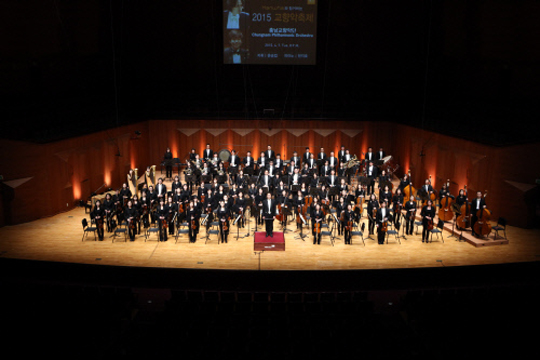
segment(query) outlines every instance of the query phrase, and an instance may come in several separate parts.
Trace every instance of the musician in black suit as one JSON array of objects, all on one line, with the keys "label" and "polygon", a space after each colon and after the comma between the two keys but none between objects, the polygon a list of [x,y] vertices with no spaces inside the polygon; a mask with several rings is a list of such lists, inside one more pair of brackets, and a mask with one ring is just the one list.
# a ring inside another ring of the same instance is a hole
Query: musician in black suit
[{"label": "musician in black suit", "polygon": [[285,166],[280,154],[278,152],[274,161],[274,166],[277,173],[283,173],[284,166]]},{"label": "musician in black suit", "polygon": [[322,160],[324,161],[328,159],[328,157],[324,150],[321,146],[320,151],[317,155],[317,160]]},{"label": "musician in black suit", "polygon": [[378,152],[377,152],[375,156],[375,160],[383,160],[386,156],[386,154],[382,147],[381,146]]},{"label": "musician in black suit", "polygon": [[378,230],[378,244],[384,244],[384,240],[386,235],[386,231],[384,231],[384,227],[386,223],[386,226],[389,220],[390,222],[391,216],[390,211],[387,207],[385,202],[381,202],[379,210],[377,212],[376,219],[376,223]]},{"label": "musician in black suit", "polygon": [[302,157],[302,162],[308,162],[309,159],[313,157],[311,156],[314,155],[310,152],[309,147],[306,147],[305,152]]},{"label": "musician in black suit", "polygon": [[211,160],[213,157],[214,152],[213,151],[210,147],[210,144],[208,144],[207,143],[206,148],[203,152],[203,160],[206,161]]},{"label": "musician in black suit", "polygon": [[429,241],[429,225],[433,226],[433,223],[435,215],[435,206],[434,208],[433,203],[431,200],[427,200],[427,201],[426,205],[422,208],[421,212],[422,220],[423,231],[422,232],[422,242],[424,242],[424,240],[427,244]]},{"label": "musician in black suit", "polygon": [[160,200],[165,198],[167,195],[167,186],[163,183],[163,179],[161,178],[158,179],[158,184],[156,184],[156,195],[159,203]]},{"label": "musician in black suit", "polygon": [[164,163],[166,170],[166,178],[172,178],[172,164],[173,156],[171,151],[170,148],[167,148],[165,153],[164,156]]},{"label": "musician in black suit", "polygon": [[420,194],[422,194],[421,198],[424,200],[428,199],[433,193],[433,189],[434,190],[430,183],[429,179],[426,179],[424,185],[419,189],[418,190]]},{"label": "musician in black suit", "polygon": [[376,156],[373,152],[373,150],[371,146],[370,148],[369,146],[368,151],[365,155],[365,162],[367,163],[372,162],[376,160]]},{"label": "musician in black suit", "polygon": [[486,199],[482,196],[482,192],[478,191],[476,195],[476,198],[471,201],[471,221],[472,235],[477,237],[478,233],[477,235],[474,230],[474,226],[478,219],[477,212],[487,207],[485,200]]},{"label": "musician in black suit", "polygon": [[405,223],[406,235],[412,235],[413,233],[413,227],[415,219],[415,215],[417,210],[416,202],[414,197],[412,194],[409,199],[404,205],[404,210],[406,211],[405,216]]},{"label": "musician in black suit", "polygon": [[267,148],[266,155],[269,161],[271,160],[275,160],[276,159],[276,155],[274,151],[273,149],[272,151],[271,145],[268,145]]},{"label": "musician in black suit", "polygon": [[273,223],[275,219],[276,215],[278,215],[275,200],[273,200],[270,192],[266,193],[266,198],[263,202],[263,216],[265,223],[266,233],[266,237],[273,237]]},{"label": "musician in black suit", "polygon": [[241,165],[241,160],[239,156],[237,155],[235,150],[232,150],[228,160],[229,164],[228,169],[232,181],[236,181],[236,179],[239,169],[240,163]]},{"label": "musician in black suit", "polygon": [[105,210],[103,206],[102,205],[100,200],[96,200],[94,207],[90,215],[92,219],[93,219],[96,225],[99,241],[102,241],[104,237],[104,222]]},{"label": "musician in black suit", "polygon": [[293,155],[290,160],[291,165],[293,165],[293,167],[299,167],[302,159],[299,157],[296,151],[295,152],[294,150]]},{"label": "musician in black suit", "polygon": [[332,169],[337,170],[339,162],[338,163],[338,158],[334,156],[334,151],[330,152],[330,156],[327,158],[328,162],[328,164]]},{"label": "musician in black suit", "polygon": [[104,207],[107,228],[107,232],[112,232],[112,219],[113,213],[115,209],[115,205],[111,194],[107,193],[105,197],[105,199],[103,203],[103,209]]},{"label": "musician in black suit", "polygon": [[243,158],[242,162],[244,166],[244,173],[249,175],[253,175],[254,165],[255,161],[253,157],[252,158],[251,153],[252,152],[248,151],[245,158]]},{"label": "musician in black suit", "polygon": [[374,189],[375,179],[378,175],[378,169],[371,160],[366,168],[366,176],[368,179],[368,184],[367,188],[368,194],[370,194],[374,193]]}]

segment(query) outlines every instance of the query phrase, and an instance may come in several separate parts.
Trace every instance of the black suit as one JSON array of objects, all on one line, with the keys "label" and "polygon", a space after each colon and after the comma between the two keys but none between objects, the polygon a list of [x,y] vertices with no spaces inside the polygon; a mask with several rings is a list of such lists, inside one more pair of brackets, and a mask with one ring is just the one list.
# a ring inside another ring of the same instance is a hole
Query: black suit
[{"label": "black suit", "polygon": [[369,164],[366,168],[366,176],[368,177],[369,181],[367,188],[367,193],[370,194],[374,192],[374,188],[375,178],[377,178],[378,174],[378,168],[374,165],[370,168]]},{"label": "black suit", "polygon": [[484,197],[480,198],[480,199],[476,198],[471,201],[471,226],[473,234],[474,235],[475,234],[474,230],[474,226],[478,219],[477,215],[478,211],[483,209],[486,204]]},{"label": "black suit", "polygon": [[201,157],[205,160],[208,159],[212,159],[213,157],[213,151],[210,149],[205,149],[203,152],[203,156]]},{"label": "black suit", "polygon": [[275,200],[270,199],[272,200],[265,199],[263,202],[263,217],[265,221],[266,227],[266,236],[269,237],[267,236],[273,237],[273,223],[275,215],[277,215],[276,210],[276,204]]}]

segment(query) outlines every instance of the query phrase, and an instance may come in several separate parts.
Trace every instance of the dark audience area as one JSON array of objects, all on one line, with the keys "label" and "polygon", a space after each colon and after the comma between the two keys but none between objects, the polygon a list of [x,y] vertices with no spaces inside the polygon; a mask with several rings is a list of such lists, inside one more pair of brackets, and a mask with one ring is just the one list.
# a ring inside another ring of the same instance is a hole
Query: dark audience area
[{"label": "dark audience area", "polygon": [[[76,359],[215,358],[223,357],[272,359],[271,358],[315,358],[368,357],[368,358],[457,358],[458,357],[512,356],[539,355],[535,341],[536,327],[538,323],[538,285],[533,279],[537,264],[513,264],[492,267],[454,269],[426,269],[409,273],[406,269],[380,274],[353,271],[321,277],[321,282],[295,283],[301,279],[300,274],[278,284],[278,282],[260,284],[251,289],[245,285],[251,282],[269,281],[274,274],[279,283],[283,274],[224,272],[230,281],[224,282],[222,275],[210,280],[217,273],[146,270],[146,276],[140,269],[89,270],[70,265],[51,265],[49,269],[43,264],[14,264],[4,261],[12,270],[24,265],[26,270],[3,275],[1,311],[4,328],[8,329],[8,349],[17,349],[21,355],[60,355]],[[158,285],[153,287],[143,282],[159,275]],[[357,281],[370,277],[375,280]],[[32,268],[38,272],[30,276]],[[306,276],[316,277],[318,272]],[[333,285],[324,281],[332,279]]]}]

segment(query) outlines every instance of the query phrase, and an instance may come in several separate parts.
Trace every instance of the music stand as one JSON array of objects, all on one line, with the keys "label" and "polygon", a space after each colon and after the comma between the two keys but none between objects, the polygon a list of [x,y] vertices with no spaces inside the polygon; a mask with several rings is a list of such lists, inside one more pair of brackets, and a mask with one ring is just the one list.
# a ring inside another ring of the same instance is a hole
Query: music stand
[{"label": "music stand", "polygon": [[333,221],[333,224],[331,229],[331,233],[333,233],[334,235],[332,235],[332,239],[335,239],[342,240],[341,238],[337,238],[335,235],[335,230],[335,226],[338,222],[339,221],[335,213],[332,213],[330,217]]},{"label": "music stand", "polygon": [[302,223],[300,227],[300,232],[299,236],[295,237],[295,239],[301,238],[300,239],[304,241],[305,241],[304,238],[307,237],[308,237],[308,235],[304,235],[303,232],[303,225],[307,225],[307,223],[305,219],[304,218],[301,213],[298,213],[297,216],[299,216],[301,220]]}]

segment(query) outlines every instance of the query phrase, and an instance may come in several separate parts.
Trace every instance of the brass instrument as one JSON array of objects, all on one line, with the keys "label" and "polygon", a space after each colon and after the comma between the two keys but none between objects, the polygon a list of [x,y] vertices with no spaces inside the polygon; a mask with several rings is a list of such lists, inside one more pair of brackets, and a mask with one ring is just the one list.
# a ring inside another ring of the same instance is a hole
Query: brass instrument
[{"label": "brass instrument", "polygon": [[346,162],[346,166],[347,168],[351,168],[360,163],[355,153],[351,159]]}]

